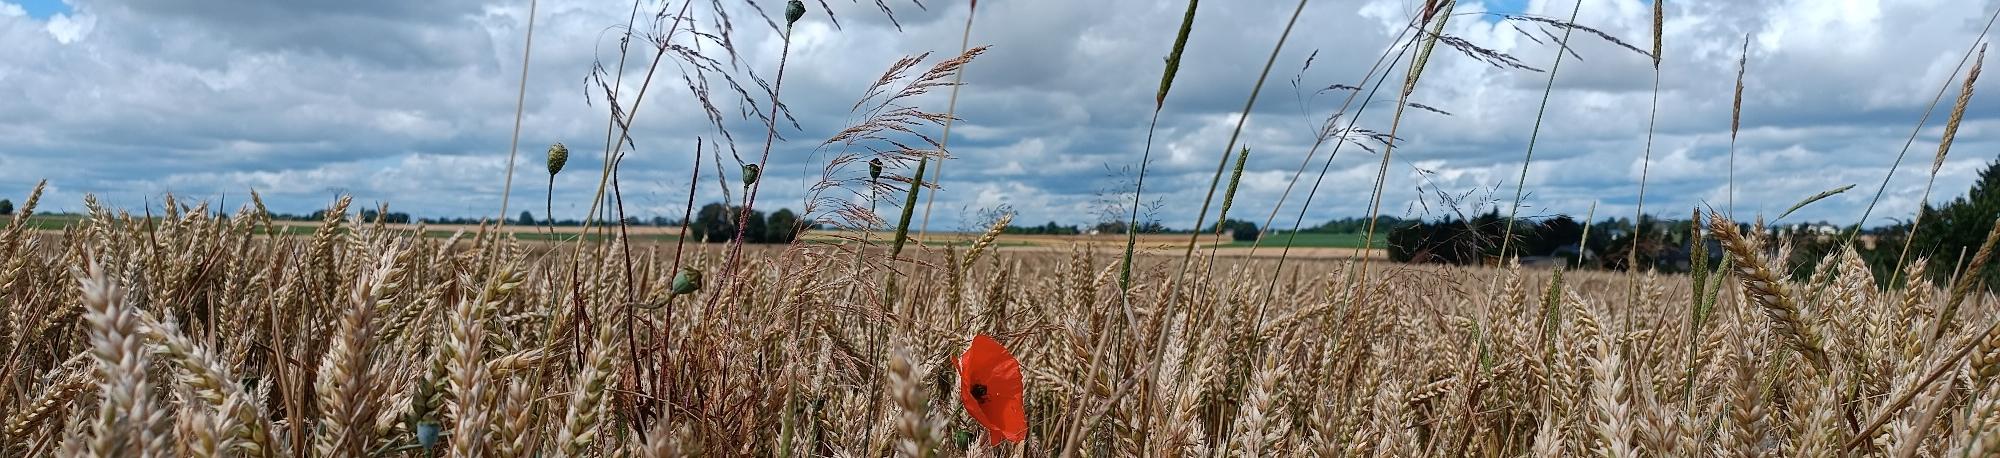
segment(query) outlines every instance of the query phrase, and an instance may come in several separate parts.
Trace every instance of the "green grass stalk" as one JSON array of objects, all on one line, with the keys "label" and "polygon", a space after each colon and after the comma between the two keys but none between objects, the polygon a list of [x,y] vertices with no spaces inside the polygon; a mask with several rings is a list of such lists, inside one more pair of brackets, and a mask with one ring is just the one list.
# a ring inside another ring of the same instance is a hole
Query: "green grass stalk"
[{"label": "green grass stalk", "polygon": [[[1503,259],[1508,256],[1515,224],[1523,195],[1526,180],[1540,132],[1553,91],[1553,86],[1564,58],[1567,53],[1569,40],[1574,27],[1565,28],[1561,39],[1558,43],[1556,55],[1549,71],[1544,91],[1530,135],[1507,220],[1502,221],[1507,225],[1503,233],[1500,255]],[[1580,12],[1582,0],[1577,0],[1574,5],[1568,22],[1574,23]],[[1498,279],[1497,272],[1493,278]]]}]

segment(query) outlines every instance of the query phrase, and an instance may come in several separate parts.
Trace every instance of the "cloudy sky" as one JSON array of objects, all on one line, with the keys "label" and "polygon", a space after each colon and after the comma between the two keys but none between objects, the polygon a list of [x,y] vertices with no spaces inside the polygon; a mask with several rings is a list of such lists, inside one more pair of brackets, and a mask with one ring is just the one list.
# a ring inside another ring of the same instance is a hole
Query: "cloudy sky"
[{"label": "cloudy sky", "polygon": [[[400,0],[0,0],[0,195],[19,199],[39,178],[50,180],[49,209],[79,211],[85,192],[134,211],[162,193],[241,204],[255,188],[276,211],[307,213],[340,192],[424,216],[492,215],[500,205],[528,12],[528,1]],[[1668,3],[1659,115],[1645,206],[1678,215],[1705,203],[1721,208],[1728,199],[1730,98],[1741,39],[1750,36],[1744,124],[1735,160],[1737,210],[1775,213],[1807,195],[1849,183],[1859,188],[1802,211],[1797,219],[1854,223],[1924,109],[1997,6],[1994,0],[1691,0]],[[993,47],[967,68],[933,227],[965,229],[981,210],[1010,205],[1024,222],[1091,223],[1138,163],[1160,69],[1185,3],[1176,1],[989,0],[980,6],[971,41]],[[761,208],[796,207],[830,155],[820,141],[854,121],[852,102],[898,57],[927,52],[954,55],[969,8],[965,1],[891,0],[895,24],[868,1],[830,0],[837,29],[817,2],[795,32],[782,98],[800,122],[774,148]],[[1547,74],[1493,66],[1441,49],[1411,100],[1451,114],[1410,110],[1390,170],[1384,215],[1438,215],[1435,192],[1510,200]],[[1525,214],[1631,214],[1636,203],[1653,73],[1645,57],[1579,33],[1563,65],[1526,184]],[[1341,92],[1314,94],[1319,87],[1355,83],[1421,4],[1420,0],[1314,1],[1286,46],[1242,136],[1253,152],[1234,213],[1264,219],[1304,158],[1319,122],[1341,102]],[[1164,203],[1157,216],[1172,227],[1189,226],[1254,79],[1293,6],[1285,0],[1204,2],[1177,83],[1162,115],[1147,195]],[[570,170],[595,170],[603,146],[606,106],[584,83],[595,61],[613,64],[632,3],[607,0],[543,0],[539,6],[513,206],[542,212],[542,148],[561,140],[577,151]],[[715,136],[670,63],[660,71],[671,78],[641,106],[623,182],[630,213],[678,216],[684,202],[695,135]],[[1555,56],[1542,29],[1479,11],[1569,17],[1572,1],[1489,0],[1462,5],[1447,33],[1545,70]],[[1995,158],[2000,101],[1991,91],[1974,98],[1952,154],[1939,173],[1933,202],[1962,194],[1979,168]],[[1307,221],[1365,214],[1379,155],[1347,146],[1334,159]],[[779,18],[783,1],[720,0],[733,14],[735,63],[767,80],[775,73],[781,37],[753,9],[760,5]],[[1956,82],[1890,186],[1873,223],[1912,215]],[[1644,47],[1649,42],[1650,4],[1637,0],[1585,0],[1578,22]],[[580,217],[597,183],[592,173],[566,173],[555,182],[557,217]],[[760,151],[765,130],[717,97],[739,150]],[[1376,102],[1360,127],[1387,130],[1392,103]],[[714,176],[706,176],[697,201],[720,200]],[[657,31],[646,19],[663,5],[643,0],[640,29]],[[914,101],[942,112],[941,96]],[[1321,168],[1322,148],[1299,192]]]}]

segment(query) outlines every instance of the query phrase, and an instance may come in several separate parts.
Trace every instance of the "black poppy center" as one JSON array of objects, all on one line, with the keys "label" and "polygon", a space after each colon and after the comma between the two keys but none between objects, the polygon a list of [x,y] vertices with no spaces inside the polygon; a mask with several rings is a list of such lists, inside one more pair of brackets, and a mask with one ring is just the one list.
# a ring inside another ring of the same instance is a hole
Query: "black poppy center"
[{"label": "black poppy center", "polygon": [[983,404],[985,403],[988,390],[987,386],[983,384],[974,384],[971,388],[971,393],[977,402]]}]

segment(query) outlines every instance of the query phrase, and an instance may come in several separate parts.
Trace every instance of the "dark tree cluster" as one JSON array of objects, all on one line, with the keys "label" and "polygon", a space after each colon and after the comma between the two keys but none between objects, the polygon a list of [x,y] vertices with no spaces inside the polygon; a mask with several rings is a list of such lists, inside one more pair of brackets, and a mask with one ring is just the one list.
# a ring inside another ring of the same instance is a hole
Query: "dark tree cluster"
[{"label": "dark tree cluster", "polygon": [[[763,212],[754,210],[743,220],[744,226],[740,232],[746,243],[766,243],[783,244],[795,242],[802,232],[811,226],[804,222],[791,210],[782,208],[767,216]],[[689,229],[690,237],[695,240],[717,243],[732,241],[740,234],[737,226],[742,210],[740,206],[725,206],[719,203],[710,203],[699,208]]]}]

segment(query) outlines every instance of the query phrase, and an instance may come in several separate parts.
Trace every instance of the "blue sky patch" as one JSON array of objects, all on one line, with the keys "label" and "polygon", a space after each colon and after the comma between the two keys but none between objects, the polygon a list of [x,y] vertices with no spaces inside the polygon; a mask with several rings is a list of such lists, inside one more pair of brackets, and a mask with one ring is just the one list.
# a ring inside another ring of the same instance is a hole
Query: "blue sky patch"
[{"label": "blue sky patch", "polygon": [[1489,12],[1498,13],[1515,14],[1525,12],[1529,5],[1529,0],[1483,0],[1483,4]]},{"label": "blue sky patch", "polygon": [[62,0],[8,0],[13,3],[20,5],[29,17],[38,20],[45,20],[57,14],[69,14],[73,12],[72,6]]}]

